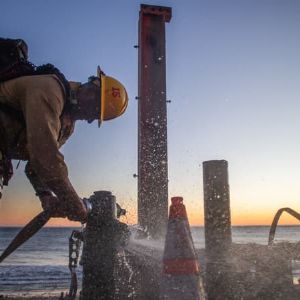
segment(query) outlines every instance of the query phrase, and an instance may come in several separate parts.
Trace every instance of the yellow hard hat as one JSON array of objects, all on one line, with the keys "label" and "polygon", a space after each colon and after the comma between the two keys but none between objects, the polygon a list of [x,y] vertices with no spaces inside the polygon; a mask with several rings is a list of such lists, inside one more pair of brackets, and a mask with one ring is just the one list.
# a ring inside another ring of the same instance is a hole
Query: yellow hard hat
[{"label": "yellow hard hat", "polygon": [[99,66],[98,65],[97,74],[100,79],[101,89],[101,106],[99,120],[99,124],[104,121],[116,118],[124,113],[128,105],[128,96],[125,87],[117,80],[115,78],[104,75]]}]

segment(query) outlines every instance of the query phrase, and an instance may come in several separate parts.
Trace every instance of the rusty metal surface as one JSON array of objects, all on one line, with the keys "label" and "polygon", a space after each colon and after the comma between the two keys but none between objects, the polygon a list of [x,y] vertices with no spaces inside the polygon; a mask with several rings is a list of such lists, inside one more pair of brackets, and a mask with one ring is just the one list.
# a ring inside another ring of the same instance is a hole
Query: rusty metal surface
[{"label": "rusty metal surface", "polygon": [[165,230],[168,212],[168,168],[167,145],[167,117],[166,94],[166,66],[165,31],[165,22],[171,18],[171,12],[170,8],[154,6],[141,5],[139,24],[139,85],[138,108],[138,220],[140,225],[148,230],[149,234],[153,237],[161,236]]},{"label": "rusty metal surface", "polygon": [[172,15],[172,9],[171,7],[157,6],[153,5],[141,4],[141,8],[140,12],[144,14],[158,15],[163,17],[164,22],[170,22]]}]

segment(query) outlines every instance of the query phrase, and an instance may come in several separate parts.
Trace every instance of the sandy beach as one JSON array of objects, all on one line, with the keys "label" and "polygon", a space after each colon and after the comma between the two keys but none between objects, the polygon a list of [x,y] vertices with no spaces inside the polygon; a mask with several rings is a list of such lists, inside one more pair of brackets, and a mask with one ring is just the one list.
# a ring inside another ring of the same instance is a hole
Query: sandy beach
[{"label": "sandy beach", "polygon": [[[0,294],[0,300],[57,300],[66,299],[64,298],[65,297],[61,298],[61,293],[48,293],[42,292],[36,295],[28,294],[23,293],[25,294],[20,293],[19,296],[17,293],[13,295],[6,294]],[[79,299],[79,296],[77,296],[76,299]]]},{"label": "sandy beach", "polygon": [[26,297],[18,296],[14,297],[6,296],[1,296],[0,294],[0,299],[7,300],[41,300],[39,299],[44,300],[57,300],[60,298],[58,297],[50,296],[52,297],[44,296],[46,297],[40,296],[32,297],[28,297],[24,296]]}]

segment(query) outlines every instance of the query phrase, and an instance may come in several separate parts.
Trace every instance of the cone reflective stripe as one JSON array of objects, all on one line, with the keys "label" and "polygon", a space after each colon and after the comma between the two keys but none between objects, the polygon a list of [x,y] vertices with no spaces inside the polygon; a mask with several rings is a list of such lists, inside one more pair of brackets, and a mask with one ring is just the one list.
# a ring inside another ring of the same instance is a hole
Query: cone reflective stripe
[{"label": "cone reflective stripe", "polygon": [[200,270],[198,261],[196,255],[186,211],[182,197],[174,197],[171,199],[172,203],[170,209],[165,245],[163,259],[163,272],[160,290],[160,300],[202,300],[206,299],[200,276]]},{"label": "cone reflective stripe", "polygon": [[188,221],[186,210],[184,205],[183,204],[183,198],[181,197],[172,197],[171,201],[172,203],[171,207],[170,208],[169,220],[175,219],[177,218],[181,218],[187,221]]},{"label": "cone reflective stripe", "polygon": [[198,263],[194,260],[196,259],[178,259],[174,258],[176,259],[164,260],[164,268],[163,272],[166,274],[182,275],[195,274],[199,274],[199,270]]}]

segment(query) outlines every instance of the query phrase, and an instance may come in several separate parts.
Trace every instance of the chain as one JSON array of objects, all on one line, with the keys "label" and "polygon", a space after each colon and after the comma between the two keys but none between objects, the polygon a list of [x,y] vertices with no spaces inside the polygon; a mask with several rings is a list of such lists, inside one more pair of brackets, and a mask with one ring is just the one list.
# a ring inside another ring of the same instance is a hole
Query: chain
[{"label": "chain", "polygon": [[4,181],[3,175],[4,171],[3,164],[3,155],[0,149],[0,200],[2,196],[3,185]]},{"label": "chain", "polygon": [[78,286],[77,278],[76,269],[78,265],[79,256],[80,252],[80,248],[83,241],[83,228],[81,231],[75,230],[72,233],[69,239],[69,268],[71,275],[71,283],[69,291],[69,295],[68,293],[67,298],[69,300],[74,300],[76,297]]}]

